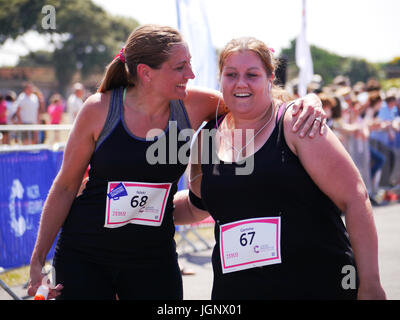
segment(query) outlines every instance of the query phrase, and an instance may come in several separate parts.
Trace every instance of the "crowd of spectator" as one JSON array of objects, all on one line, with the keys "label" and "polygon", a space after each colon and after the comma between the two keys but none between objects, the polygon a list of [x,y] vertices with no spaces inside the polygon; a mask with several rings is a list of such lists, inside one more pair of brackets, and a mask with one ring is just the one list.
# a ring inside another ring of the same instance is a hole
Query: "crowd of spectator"
[{"label": "crowd of spectator", "polygon": [[392,88],[384,91],[376,79],[370,79],[366,82],[358,82],[352,85],[347,77],[338,75],[330,85],[324,86],[319,76],[309,86],[308,91],[318,94],[323,104],[324,109],[328,116],[328,125],[334,131],[345,147],[354,161],[360,172],[366,185],[373,203],[377,204],[387,201],[397,201],[398,193],[390,191],[400,187],[400,88]]},{"label": "crowd of spectator", "polygon": [[[80,83],[75,83],[72,88],[72,92],[66,101],[60,93],[55,92],[46,100],[40,89],[31,82],[27,82],[23,84],[23,90],[17,95],[13,90],[7,91],[5,95],[0,95],[0,125],[25,124],[50,124],[73,123],[80,108],[82,107],[85,93],[85,87]],[[0,126],[0,143],[5,144],[17,143],[20,144],[33,144],[44,143],[46,137],[44,132],[38,131],[26,131],[16,132],[2,131]],[[54,131],[51,136],[50,143],[59,141],[59,131]]]}]

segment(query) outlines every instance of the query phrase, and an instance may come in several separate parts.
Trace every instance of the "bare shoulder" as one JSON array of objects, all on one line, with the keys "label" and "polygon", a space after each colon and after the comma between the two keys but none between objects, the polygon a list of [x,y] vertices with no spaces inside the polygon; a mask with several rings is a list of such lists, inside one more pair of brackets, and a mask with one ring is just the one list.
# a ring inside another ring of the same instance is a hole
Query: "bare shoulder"
[{"label": "bare shoulder", "polygon": [[214,117],[219,101],[222,110],[223,98],[222,100],[222,95],[219,91],[203,87],[199,87],[191,87],[187,89],[187,97],[183,100],[185,105],[191,122],[194,129],[196,129],[200,126],[203,121],[207,121]]},{"label": "bare shoulder", "polygon": [[109,108],[110,99],[111,95],[109,91],[105,93],[100,93],[98,92],[88,97],[85,102],[76,120],[76,126],[83,127],[91,131],[93,135],[94,140],[96,140],[100,134],[104,126],[107,116]]},{"label": "bare shoulder", "polygon": [[95,112],[107,112],[108,110],[110,99],[111,94],[108,90],[106,93],[102,93],[98,92],[89,96],[85,101],[82,110],[88,113]]},{"label": "bare shoulder", "polygon": [[291,111],[291,107],[289,107],[283,115],[284,119],[283,120],[283,127],[285,139],[287,144],[293,153],[297,155],[296,146],[295,148],[296,143],[296,139],[300,138],[298,134],[293,132],[292,130],[293,126],[297,119],[297,117],[294,117]]},{"label": "bare shoulder", "polygon": [[306,146],[315,148],[316,145],[320,145],[326,142],[327,138],[331,136],[328,127],[323,135],[317,134],[312,137],[308,135],[304,137],[300,136],[299,132],[294,132],[293,129],[294,125],[299,118],[299,114],[294,116],[290,106],[286,112],[285,112],[283,121],[284,127],[284,133],[287,144],[292,151],[298,156],[298,148]]},{"label": "bare shoulder", "polygon": [[[300,156],[300,152],[304,156],[305,153],[312,154],[316,157],[318,157],[322,154],[328,154],[327,150],[330,149],[338,151],[342,153],[344,152],[344,148],[340,141],[330,128],[326,127],[324,134],[317,134],[311,138],[307,135],[306,137],[301,137],[297,132],[293,132],[292,128],[297,119],[298,116],[293,116],[289,109],[285,114],[284,121],[284,133],[286,142],[290,149],[298,156]],[[323,125],[327,126],[326,124]]]}]

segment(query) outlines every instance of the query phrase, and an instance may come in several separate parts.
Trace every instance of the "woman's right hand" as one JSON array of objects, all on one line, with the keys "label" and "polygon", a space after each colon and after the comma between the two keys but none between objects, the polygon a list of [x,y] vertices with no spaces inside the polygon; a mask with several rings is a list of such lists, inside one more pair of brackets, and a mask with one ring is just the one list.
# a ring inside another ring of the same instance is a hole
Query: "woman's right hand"
[{"label": "woman's right hand", "polygon": [[29,296],[35,296],[36,293],[40,285],[44,285],[49,287],[49,291],[47,299],[48,300],[55,298],[60,295],[63,288],[62,284],[58,284],[54,287],[50,282],[46,274],[42,274],[43,265],[37,262],[31,262],[30,269],[30,280],[29,280],[27,292]]}]

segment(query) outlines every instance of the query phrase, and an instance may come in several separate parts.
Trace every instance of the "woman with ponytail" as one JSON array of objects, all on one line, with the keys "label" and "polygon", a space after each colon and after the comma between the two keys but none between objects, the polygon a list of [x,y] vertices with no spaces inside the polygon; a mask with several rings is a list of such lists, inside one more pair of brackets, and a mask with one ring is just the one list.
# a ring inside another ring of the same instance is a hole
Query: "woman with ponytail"
[{"label": "woman with ponytail", "polygon": [[[50,288],[49,298],[68,299],[183,299],[182,281],[177,259],[173,221],[174,197],[179,179],[186,169],[187,162],[176,159],[176,155],[170,150],[178,150],[188,142],[182,141],[180,133],[185,129],[197,130],[204,121],[215,117],[217,105],[222,113],[223,101],[220,93],[209,89],[187,88],[188,81],[195,77],[191,67],[189,49],[177,30],[166,26],[144,25],[134,30],[123,48],[108,66],[98,91],[87,99],[77,117],[65,148],[63,161],[60,171],[54,181],[44,206],[37,239],[32,256],[28,293],[33,296],[45,277],[41,272],[48,252],[60,230],[53,261],[58,285]],[[314,94],[296,103],[296,112],[299,124],[304,124],[300,133],[310,130],[313,135],[320,129],[319,123],[312,121],[322,113],[321,102]],[[164,155],[162,147],[154,152],[162,161],[155,162],[148,156],[155,145],[163,143],[168,153]],[[89,178],[82,192],[78,195],[83,177],[89,165]]]}]

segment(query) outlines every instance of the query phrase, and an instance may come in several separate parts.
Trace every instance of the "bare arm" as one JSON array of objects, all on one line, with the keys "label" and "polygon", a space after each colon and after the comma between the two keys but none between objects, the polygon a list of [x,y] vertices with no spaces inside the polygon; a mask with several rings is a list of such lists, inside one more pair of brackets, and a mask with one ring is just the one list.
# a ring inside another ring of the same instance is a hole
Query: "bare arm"
[{"label": "bare arm", "polygon": [[[176,225],[187,224],[198,222],[208,217],[209,215],[208,211],[202,210],[198,208],[192,204],[188,195],[189,190],[185,190],[179,192],[175,195],[174,200],[175,209],[173,214],[174,216],[174,221]],[[198,138],[193,145],[193,148],[191,154],[190,168],[189,181],[189,188],[197,197],[201,198],[201,186],[202,176],[200,160],[200,150],[201,132]],[[199,152],[194,152],[197,150]]]},{"label": "bare arm", "polygon": [[[43,209],[37,238],[31,259],[30,281],[28,290],[28,294],[34,295],[42,279],[41,270],[45,262],[46,256],[54,241],[56,236],[67,216],[73,201],[77,194],[95,146],[95,141],[102,123],[104,124],[105,116],[105,108],[100,105],[96,98],[91,99],[89,98],[71,131],[64,153],[63,162],[60,170],[54,181],[44,205]],[[58,294],[57,292],[51,290],[49,298]]]},{"label": "bare arm", "polygon": [[190,224],[198,222],[206,219],[209,215],[208,211],[206,211],[199,209],[192,204],[188,196],[189,190],[182,190],[177,193],[174,198],[174,202],[175,208],[173,213],[175,225],[179,225]]},{"label": "bare arm", "polygon": [[346,224],[356,261],[360,281],[359,298],[374,299],[386,298],[380,282],[378,263],[378,240],[372,210],[367,191],[359,172],[347,152],[331,130],[327,129],[326,134],[313,140],[307,139],[300,139],[294,134],[290,130],[293,119],[290,114],[285,114],[285,136],[289,146],[299,158],[306,171],[318,186],[345,214]]}]

